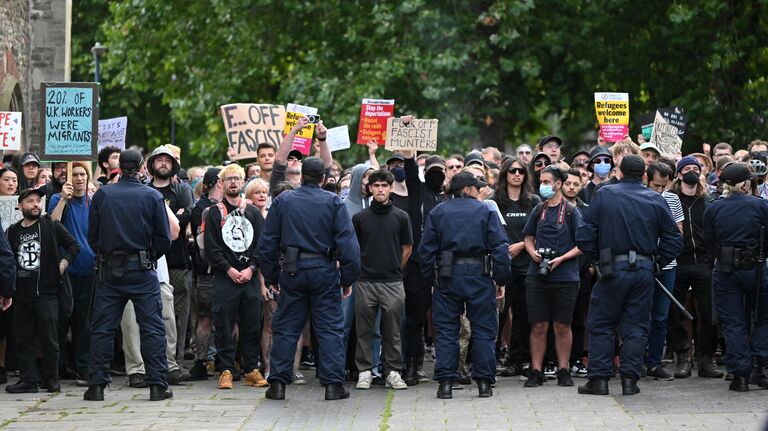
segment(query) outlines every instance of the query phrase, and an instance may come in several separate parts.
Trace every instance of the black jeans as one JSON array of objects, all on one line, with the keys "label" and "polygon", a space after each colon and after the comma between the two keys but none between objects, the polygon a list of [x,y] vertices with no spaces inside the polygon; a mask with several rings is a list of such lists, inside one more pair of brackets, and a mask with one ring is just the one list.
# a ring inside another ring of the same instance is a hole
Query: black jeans
[{"label": "black jeans", "polygon": [[235,284],[225,272],[217,272],[214,276],[215,299],[213,306],[213,322],[216,329],[215,338],[220,371],[229,370],[234,373],[235,369],[234,365],[236,352],[236,347],[233,332],[236,324],[239,331],[239,338],[241,349],[241,367],[243,371],[249,373],[258,367],[260,355],[261,328],[262,324],[260,292],[259,281],[256,275],[246,284]]},{"label": "black jeans", "polygon": [[[689,286],[695,303],[696,319],[693,329],[693,334],[696,344],[696,354],[710,355],[714,353],[717,343],[717,326],[711,323],[711,313],[712,265],[708,262],[696,264],[678,264],[676,271],[676,278],[674,290],[674,295],[681,303],[685,304]],[[684,317],[678,309],[674,306],[670,308],[668,330],[668,348],[675,353],[685,353],[691,348],[688,340],[688,334],[684,325]]]},{"label": "black jeans", "polygon": [[405,269],[403,282],[406,296],[405,299],[405,308],[406,318],[404,334],[406,342],[406,359],[412,359],[421,360],[424,355],[424,325],[426,318],[426,313],[430,306],[432,294],[432,285],[421,275],[419,264],[413,261],[409,261]]},{"label": "black jeans", "polygon": [[[530,362],[530,324],[528,320],[525,280],[527,276],[514,274],[510,276],[505,288],[505,315],[510,306],[513,312],[509,349],[508,363],[519,363]],[[502,324],[500,321],[500,329]]]},{"label": "black jeans", "polygon": [[[53,296],[29,302],[15,302],[14,321],[15,334],[20,372],[20,381],[27,383],[39,383],[41,378],[45,382],[58,380],[59,346],[58,341],[59,305],[58,297]],[[41,367],[38,371],[36,351],[36,339],[39,335],[42,353]]]}]

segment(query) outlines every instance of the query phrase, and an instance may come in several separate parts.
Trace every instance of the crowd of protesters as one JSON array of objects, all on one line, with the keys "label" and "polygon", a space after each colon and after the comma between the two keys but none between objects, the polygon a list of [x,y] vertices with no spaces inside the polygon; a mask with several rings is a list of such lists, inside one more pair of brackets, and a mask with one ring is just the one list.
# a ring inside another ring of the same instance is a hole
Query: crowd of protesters
[{"label": "crowd of protesters", "polygon": [[[738,163],[753,173],[742,192],[767,199],[768,141],[754,140],[742,151],[724,142],[689,155],[662,153],[652,141],[637,144],[629,138],[584,149],[568,148],[559,136],[545,136],[535,145],[521,144],[512,155],[491,147],[446,157],[409,151],[383,154],[375,143],[369,145],[369,161],[345,168],[335,161],[325,142],[326,128],[318,124],[312,170],[319,159],[324,169],[320,187],[344,203],[340,208],[353,228],[359,249],[359,279],[340,282],[345,378],[362,391],[380,385],[400,390],[429,381],[424,362],[435,361],[434,281],[424,274],[419,247],[429,213],[447,200],[457,198],[454,178],[461,178],[461,186],[478,188],[472,195],[497,216],[506,234],[511,273],[498,296],[495,337],[497,377],[519,376],[527,389],[555,380],[559,386],[574,386],[573,377],[588,377],[590,292],[600,274],[597,264],[581,255],[576,238],[590,204],[603,186],[622,182],[622,158],[638,154],[645,162],[644,184],[663,197],[681,234],[684,247],[675,260],[658,270],[655,276],[694,317],[693,321],[657,291],[648,315],[647,345],[642,360],[646,377],[666,381],[691,377],[733,380],[744,375],[728,358],[735,348],[719,320],[739,310],[722,310],[713,289],[713,269],[719,256],[706,220],[708,206],[737,192],[735,185],[719,180],[725,169]],[[185,166],[179,147],[165,144],[144,157],[144,165],[136,173],[140,182],[162,194],[171,228],[177,226],[179,235],[155,264],[163,304],[159,304],[166,340],[167,384],[214,379],[220,390],[231,389],[240,380],[247,386],[268,387],[275,345],[272,340],[288,329],[279,325],[301,325],[292,344],[292,371],[282,381],[302,385],[315,375],[322,380],[323,329],[315,310],[295,318],[279,313],[284,292],[261,272],[259,249],[272,248],[283,255],[283,266],[290,259],[281,244],[265,244],[272,208],[302,186],[307,156],[292,148],[293,136],[307,123],[301,119],[279,147],[262,143],[253,162],[227,160],[214,166]],[[34,152],[8,158],[0,170],[0,196],[17,196],[21,220],[12,223],[0,240],[0,384],[18,375],[18,382],[8,383],[4,390],[14,393],[61,390],[61,380],[89,387],[90,332],[98,251],[88,242],[94,193],[123,180],[119,148],[105,147],[99,153],[95,173],[88,162],[43,164]],[[111,374],[126,374],[131,387],[147,387],[139,322],[130,301],[123,314]],[[751,343],[749,384],[768,389],[765,291],[749,298],[746,305],[758,309],[748,328],[743,328],[744,342]],[[471,383],[473,338],[471,312],[462,314],[453,390]],[[765,243],[754,237],[755,258],[763,258]],[[616,337],[615,372],[618,372],[621,337]],[[465,184],[466,173],[478,180]]]}]

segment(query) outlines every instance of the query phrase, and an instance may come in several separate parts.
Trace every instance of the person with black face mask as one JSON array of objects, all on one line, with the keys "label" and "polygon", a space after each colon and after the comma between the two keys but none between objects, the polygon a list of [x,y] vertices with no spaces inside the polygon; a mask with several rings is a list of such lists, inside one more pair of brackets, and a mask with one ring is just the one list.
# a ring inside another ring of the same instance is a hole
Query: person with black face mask
[{"label": "person with black face mask", "polygon": [[406,176],[404,167],[405,159],[401,153],[394,153],[386,162],[387,167],[394,177],[394,181],[392,187],[392,191],[390,195],[394,203],[395,207],[407,212],[409,200],[408,197],[408,190],[405,183]]},{"label": "person with black face mask", "polygon": [[[419,259],[415,252],[406,265],[403,276],[403,280],[406,293],[406,321],[404,333],[406,341],[406,370],[405,383],[410,386],[415,385],[422,381],[428,381],[427,376],[420,371],[424,356],[424,323],[426,313],[431,303],[432,293],[432,283],[424,277],[419,268]],[[423,226],[430,211],[446,199],[443,186],[445,176],[445,162],[441,156],[431,156],[426,159],[424,167],[425,177],[425,183],[419,179],[419,168],[415,159],[415,151],[402,152],[405,158],[404,165],[406,177],[405,181],[407,188],[410,203],[408,211],[412,223],[414,246],[415,250],[420,243]]]},{"label": "person with black face mask", "polygon": [[[696,305],[698,323],[693,329],[699,365],[698,376],[702,377],[721,378],[724,374],[714,366],[712,359],[717,343],[717,326],[712,324],[711,311],[713,306],[712,299],[712,274],[713,264],[704,241],[704,213],[710,200],[707,190],[701,179],[701,165],[694,156],[686,156],[679,161],[676,168],[677,178],[673,184],[672,191],[680,198],[685,218],[683,224],[683,250],[679,257],[675,280],[674,294],[681,303],[685,303],[689,288]],[[671,308],[669,317],[667,349],[676,354],[676,365],[675,378],[685,378],[691,376],[690,347],[688,333],[681,314],[677,309]]]}]

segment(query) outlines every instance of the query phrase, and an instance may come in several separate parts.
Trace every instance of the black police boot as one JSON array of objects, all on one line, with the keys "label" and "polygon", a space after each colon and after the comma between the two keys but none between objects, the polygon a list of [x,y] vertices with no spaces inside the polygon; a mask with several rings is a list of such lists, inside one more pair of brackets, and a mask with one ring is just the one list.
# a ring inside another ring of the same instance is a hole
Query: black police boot
[{"label": "black police boot", "polygon": [[750,376],[749,383],[750,384],[756,385],[762,388],[768,388],[768,377],[763,373],[764,367],[761,363],[758,364],[754,365]]},{"label": "black police boot", "polygon": [[714,363],[712,359],[711,355],[706,355],[702,354],[699,358],[699,363],[698,376],[708,378],[723,378],[723,373],[715,367]]},{"label": "black police boot", "polygon": [[133,373],[135,374],[130,374],[128,379],[129,383],[129,387],[136,388],[145,388],[149,385],[144,381],[144,374],[138,373]]},{"label": "black police boot", "polygon": [[604,395],[609,395],[608,379],[590,379],[585,384],[578,387],[578,393],[581,394]]},{"label": "black police boot", "polygon": [[45,381],[41,384],[41,388],[46,390],[47,392],[52,393],[56,393],[61,392],[61,387],[60,383],[56,380],[47,380],[49,381]]},{"label": "black police boot", "polygon": [[173,393],[170,388],[159,385],[150,385],[150,401],[161,401],[167,399],[173,398]]},{"label": "black police boot", "polygon": [[688,352],[676,353],[677,359],[676,370],[674,374],[674,378],[686,378],[691,376],[691,365],[689,357]]},{"label": "black police boot", "polygon": [[452,392],[453,382],[450,380],[440,380],[437,394],[437,398],[444,399],[452,399]]},{"label": "black police boot", "polygon": [[325,400],[335,400],[346,399],[350,397],[349,391],[345,388],[343,384],[328,384],[325,389]]},{"label": "black police boot", "polygon": [[11,385],[7,385],[5,389],[9,393],[38,393],[38,383],[28,383],[20,380],[15,384]]},{"label": "black police boot", "polygon": [[733,391],[742,392],[747,392],[749,389],[749,378],[745,376],[734,376],[734,377],[729,386],[729,390]]},{"label": "black police boot", "polygon": [[621,379],[622,391],[623,395],[635,395],[640,393],[640,389],[637,385],[637,379],[630,377],[622,377]]},{"label": "black police boot", "polygon": [[419,377],[417,373],[418,369],[417,364],[417,360],[414,358],[409,358],[408,361],[404,379],[406,385],[410,386],[419,385]]},{"label": "black police boot", "polygon": [[485,398],[490,397],[493,395],[491,383],[489,381],[485,380],[478,380],[477,382],[479,393],[479,397],[481,398]]},{"label": "black police boot", "polygon": [[106,385],[93,385],[89,386],[84,395],[83,399],[87,401],[104,401],[104,389]]},{"label": "black police boot", "polygon": [[277,381],[272,381],[270,385],[266,392],[265,396],[267,399],[278,400],[285,400],[285,384],[281,382]]}]

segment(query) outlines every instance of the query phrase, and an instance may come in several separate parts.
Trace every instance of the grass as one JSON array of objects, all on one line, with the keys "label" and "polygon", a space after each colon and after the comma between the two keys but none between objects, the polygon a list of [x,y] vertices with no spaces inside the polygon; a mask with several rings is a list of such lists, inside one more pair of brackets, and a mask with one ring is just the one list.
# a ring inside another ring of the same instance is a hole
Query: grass
[{"label": "grass", "polygon": [[388,423],[389,419],[392,415],[392,404],[394,396],[394,390],[390,389],[387,395],[383,414],[382,415],[382,419],[379,425],[379,431],[387,431],[390,427]]}]

